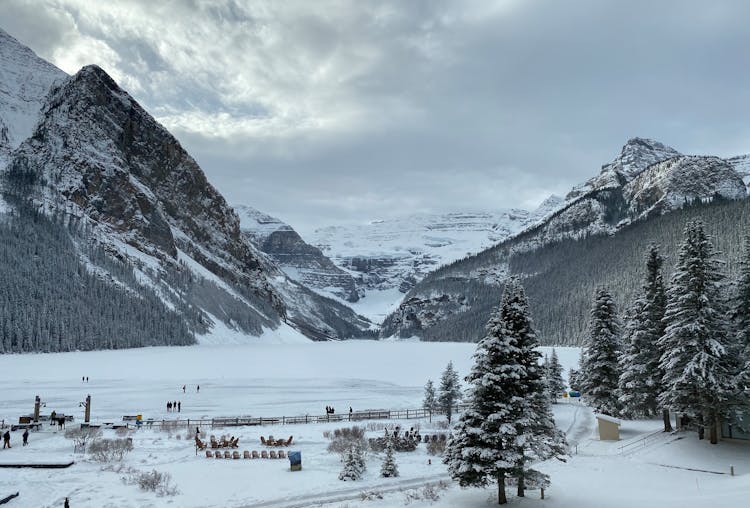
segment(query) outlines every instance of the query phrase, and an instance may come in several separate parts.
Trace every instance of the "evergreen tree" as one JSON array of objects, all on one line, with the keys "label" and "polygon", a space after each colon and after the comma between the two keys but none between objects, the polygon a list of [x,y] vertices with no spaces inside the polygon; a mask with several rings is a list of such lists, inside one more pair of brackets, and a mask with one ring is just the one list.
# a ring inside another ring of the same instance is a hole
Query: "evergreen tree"
[{"label": "evergreen tree", "polygon": [[391,438],[386,441],[385,454],[384,459],[381,468],[381,477],[387,478],[388,477],[398,477],[399,475],[398,469],[394,458],[393,441]]},{"label": "evergreen tree", "polygon": [[350,447],[345,456],[343,469],[339,475],[339,479],[345,481],[350,480],[355,481],[360,479],[363,472],[361,464],[361,458],[355,447]]},{"label": "evergreen tree", "polygon": [[[619,398],[623,414],[630,417],[648,417],[656,414],[658,407],[657,398],[661,390],[663,373],[659,366],[661,351],[657,343],[664,332],[664,317],[666,298],[661,270],[663,263],[658,247],[652,244],[647,254],[646,266],[647,270],[641,294],[637,297],[628,313],[625,326],[624,351],[620,358]],[[665,424],[669,424],[668,411]]]},{"label": "evergreen tree", "polygon": [[552,403],[557,403],[558,399],[565,389],[565,384],[562,376],[563,368],[560,363],[555,349],[553,348],[546,370],[545,368],[549,395]]},{"label": "evergreen tree", "polygon": [[658,342],[664,352],[660,360],[660,365],[664,372],[663,389],[658,401],[666,407],[696,420],[702,437],[704,427],[709,427],[711,443],[715,444],[718,440],[717,421],[725,416],[735,394],[738,367],[735,346],[730,339],[726,324],[727,308],[722,289],[724,278],[721,272],[721,264],[710,240],[705,233],[701,221],[687,223],[684,231],[685,239],[680,249],[678,262],[667,293],[667,304],[665,314],[665,333]]},{"label": "evergreen tree", "polygon": [[438,407],[438,403],[435,390],[433,381],[429,379],[425,386],[424,393],[423,408],[433,413]]},{"label": "evergreen tree", "polygon": [[506,504],[505,480],[508,475],[518,478],[519,494],[523,495],[525,477],[541,483],[543,475],[529,468],[527,464],[531,459],[543,460],[564,454],[565,444],[562,435],[554,428],[540,362],[540,354],[536,349],[538,342],[528,311],[528,303],[523,288],[516,278],[507,281],[500,307],[492,315],[486,327],[486,333],[477,346],[472,369],[466,380],[470,383],[468,407],[462,414],[447,444],[444,459],[452,478],[462,486],[486,486],[496,481],[498,487],[498,504]]},{"label": "evergreen tree", "polygon": [[596,289],[594,303],[592,308],[588,335],[585,340],[582,367],[579,379],[583,396],[594,410],[604,414],[615,416],[618,412],[618,403],[617,396],[619,376],[618,362],[619,352],[619,331],[616,308],[610,292],[604,286]]},{"label": "evergreen tree", "polygon": [[440,391],[438,399],[438,404],[440,408],[446,416],[449,424],[452,420],[453,409],[456,404],[461,398],[460,383],[458,375],[454,368],[451,360],[447,366],[441,377]]},{"label": "evergreen tree", "polygon": [[744,249],[740,264],[740,271],[737,284],[737,293],[734,304],[733,315],[733,320],[736,331],[738,341],[745,351],[745,357],[750,356],[750,235],[746,234],[744,241]]}]

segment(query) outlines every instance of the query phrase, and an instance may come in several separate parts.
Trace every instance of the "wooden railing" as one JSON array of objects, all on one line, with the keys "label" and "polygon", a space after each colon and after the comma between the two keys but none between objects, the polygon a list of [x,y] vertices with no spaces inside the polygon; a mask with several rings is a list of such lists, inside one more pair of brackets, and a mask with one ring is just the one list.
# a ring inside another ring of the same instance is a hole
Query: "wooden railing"
[{"label": "wooden railing", "polygon": [[[146,428],[190,428],[248,426],[279,425],[306,424],[334,422],[354,422],[370,420],[397,420],[430,419],[434,416],[441,416],[445,412],[438,410],[431,411],[423,408],[405,409],[394,410],[378,409],[319,415],[311,415],[255,417],[248,416],[234,417],[223,417],[196,419],[166,419],[158,420],[144,419],[142,426]],[[461,404],[453,407],[453,413],[458,414],[468,406]],[[124,426],[135,428],[136,424],[128,417],[124,417],[125,421]]]}]

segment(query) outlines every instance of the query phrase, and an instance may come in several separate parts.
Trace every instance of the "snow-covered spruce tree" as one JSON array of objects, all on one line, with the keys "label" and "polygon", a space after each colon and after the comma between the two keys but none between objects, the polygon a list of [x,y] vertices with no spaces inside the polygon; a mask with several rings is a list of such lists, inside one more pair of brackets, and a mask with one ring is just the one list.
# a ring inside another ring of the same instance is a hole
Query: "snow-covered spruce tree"
[{"label": "snow-covered spruce tree", "polygon": [[740,272],[737,284],[737,293],[735,299],[733,311],[733,321],[735,328],[738,341],[745,351],[744,355],[750,355],[750,234],[746,234],[744,241],[744,250],[740,264]]},{"label": "snow-covered spruce tree", "polygon": [[388,439],[386,443],[384,459],[381,468],[381,477],[387,478],[388,477],[398,477],[399,475],[398,469],[395,460],[394,456],[393,443],[392,439]]},{"label": "snow-covered spruce tree", "polygon": [[564,454],[565,444],[561,434],[554,429],[538,350],[538,342],[528,311],[528,303],[523,288],[517,279],[511,278],[506,284],[500,307],[493,313],[486,327],[486,334],[477,345],[472,370],[465,380],[470,384],[467,410],[462,413],[447,444],[444,459],[452,478],[462,486],[484,487],[496,481],[498,488],[498,504],[507,504],[505,489],[506,475],[519,478],[519,492],[523,495],[524,479],[531,476],[541,484],[540,474],[525,466],[532,459],[543,460]]},{"label": "snow-covered spruce tree", "polygon": [[582,393],[589,405],[597,412],[613,416],[618,415],[618,399],[617,395],[619,376],[618,360],[619,356],[619,330],[616,307],[611,294],[605,287],[599,287],[595,292],[594,304],[591,310],[591,317],[588,334],[584,341],[583,359],[579,376]]},{"label": "snow-covered spruce tree", "polygon": [[734,301],[733,309],[733,319],[734,333],[737,361],[736,369],[738,373],[733,384],[736,388],[735,399],[729,403],[740,411],[730,411],[730,418],[743,429],[750,430],[750,422],[742,409],[750,398],[750,234],[745,234],[744,249],[741,261],[740,274],[737,281],[737,290]]},{"label": "snow-covered spruce tree", "polygon": [[433,413],[438,407],[438,402],[436,397],[436,393],[433,381],[429,379],[424,388],[424,393],[423,408]]},{"label": "snow-covered spruce tree", "polygon": [[460,381],[457,372],[454,370],[452,360],[447,366],[441,377],[440,391],[438,401],[439,408],[443,411],[447,418],[449,425],[452,420],[453,409],[461,397]]},{"label": "snow-covered spruce tree", "polygon": [[679,251],[678,262],[667,293],[667,303],[664,320],[666,325],[665,332],[658,342],[663,352],[659,365],[664,371],[662,392],[658,400],[663,406],[697,421],[701,437],[704,428],[709,427],[711,444],[716,444],[718,440],[718,419],[726,415],[735,388],[737,361],[731,356],[735,352],[726,323],[728,314],[725,298],[722,292],[724,277],[721,271],[722,264],[717,258],[717,254],[700,221],[687,223],[684,231],[685,239]]},{"label": "snow-covered spruce tree", "polygon": [[353,446],[347,452],[344,458],[344,465],[338,479],[345,481],[349,480],[354,481],[361,479],[362,471],[361,466],[357,451]]},{"label": "snow-covered spruce tree", "polygon": [[[662,353],[657,343],[664,332],[664,318],[666,298],[661,270],[663,263],[658,246],[651,244],[646,257],[646,274],[641,294],[637,296],[627,314],[624,333],[624,350],[620,358],[619,398],[623,414],[628,417],[646,417],[656,415],[658,408],[657,398],[661,390],[663,373],[658,365]],[[665,431],[669,431],[669,414],[667,409],[665,421]]]},{"label": "snow-covered spruce tree", "polygon": [[564,369],[560,363],[555,349],[553,349],[546,367],[546,377],[550,399],[551,399],[552,403],[557,403],[558,399],[565,389],[565,385],[562,374]]}]

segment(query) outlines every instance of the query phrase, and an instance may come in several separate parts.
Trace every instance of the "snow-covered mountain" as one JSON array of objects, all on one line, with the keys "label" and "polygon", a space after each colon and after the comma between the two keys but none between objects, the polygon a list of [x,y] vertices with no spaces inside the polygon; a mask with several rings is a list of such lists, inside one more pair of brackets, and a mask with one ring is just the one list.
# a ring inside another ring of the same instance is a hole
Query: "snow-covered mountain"
[{"label": "snow-covered mountain", "polygon": [[252,244],[275,260],[288,277],[324,295],[339,298],[348,302],[355,302],[359,299],[358,290],[354,279],[350,273],[338,267],[317,248],[305,242],[292,227],[278,219],[248,206],[238,205],[234,207],[239,216],[242,233]]},{"label": "snow-covered mountain", "polygon": [[1,89],[8,91],[7,105],[26,101],[21,69],[43,69],[52,88],[45,94],[41,81],[33,86],[37,97],[45,97],[42,107],[9,108],[24,120],[13,118],[12,139],[25,135],[28,125],[35,126],[25,141],[9,154],[7,168],[1,173],[6,201],[13,204],[20,215],[30,205],[50,217],[75,217],[86,232],[86,241],[94,241],[135,272],[140,283],[156,292],[168,308],[182,316],[192,331],[208,340],[240,339],[270,334],[285,328],[287,334],[319,339],[354,337],[370,325],[344,305],[324,298],[286,276],[280,267],[241,234],[239,217],[210,183],[193,158],[181,147],[178,141],[98,66],[88,66],[63,80],[29,50],[19,50],[17,41],[4,34],[0,40],[3,54],[17,55],[0,75],[14,78]]},{"label": "snow-covered mountain", "polygon": [[[318,247],[340,267],[353,274],[364,297],[363,305],[367,304],[366,300],[380,293],[388,292],[397,298],[396,288],[403,294],[409,290],[427,274],[439,267],[480,251],[503,240],[529,226],[555,209],[562,200],[553,196],[534,212],[517,209],[486,211],[412,215],[394,219],[374,220],[366,224],[324,227],[316,230],[310,237],[310,242]],[[388,300],[380,304],[389,305]]]},{"label": "snow-covered mountain", "polygon": [[385,320],[383,335],[421,335],[428,329],[461,327],[455,321],[446,326],[447,321],[458,319],[477,303],[476,295],[483,292],[492,295],[514,269],[511,259],[567,239],[579,239],[598,234],[613,235],[634,222],[645,220],[671,212],[691,203],[712,201],[716,199],[737,200],[746,198],[747,192],[741,171],[748,159],[743,156],[727,160],[710,156],[685,156],[657,141],[634,137],[625,144],[620,154],[610,163],[604,165],[598,175],[573,189],[562,202],[554,200],[550,214],[489,249],[440,269],[427,276],[406,295],[399,308]]},{"label": "snow-covered mountain", "polygon": [[37,57],[32,50],[20,43],[0,28],[0,171],[6,166],[11,151],[19,146],[21,142],[31,135],[48,91],[54,83],[59,83],[68,77],[65,73],[51,64]]}]

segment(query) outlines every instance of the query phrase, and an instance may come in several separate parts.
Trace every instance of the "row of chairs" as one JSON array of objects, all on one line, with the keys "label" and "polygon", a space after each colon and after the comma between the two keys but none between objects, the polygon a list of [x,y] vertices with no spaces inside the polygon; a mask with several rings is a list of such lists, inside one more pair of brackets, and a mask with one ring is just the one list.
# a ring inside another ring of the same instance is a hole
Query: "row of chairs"
[{"label": "row of chairs", "polygon": [[260,436],[260,440],[262,445],[267,446],[278,446],[276,447],[285,446],[291,446],[293,440],[293,436],[289,436],[288,440],[280,439],[274,439],[274,437],[269,435],[267,439],[263,436]]},{"label": "row of chairs", "polygon": [[[283,449],[278,451],[272,450],[269,452],[265,450],[261,451],[260,454],[256,451],[252,451],[252,452],[245,450],[242,456],[243,459],[286,459],[286,454]],[[206,450],[206,458],[227,459],[240,459],[241,457],[239,451],[235,451],[231,452],[226,449],[223,453],[219,450],[212,452],[212,450]]]}]

